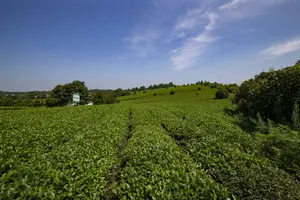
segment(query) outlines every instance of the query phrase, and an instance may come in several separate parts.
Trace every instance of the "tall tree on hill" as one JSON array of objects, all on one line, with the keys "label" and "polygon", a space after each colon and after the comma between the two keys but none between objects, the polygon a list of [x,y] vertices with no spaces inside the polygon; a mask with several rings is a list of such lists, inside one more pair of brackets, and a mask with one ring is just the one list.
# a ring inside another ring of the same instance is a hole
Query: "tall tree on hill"
[{"label": "tall tree on hill", "polygon": [[146,89],[146,87],[144,86],[140,86],[139,91],[142,91]]},{"label": "tall tree on hill", "polygon": [[[50,103],[48,104],[46,103],[47,106],[61,106],[68,105],[66,104],[70,103],[71,99],[73,93],[79,93],[80,95],[81,101],[82,101],[86,102],[88,98],[88,90],[83,81],[80,81],[76,80],[71,83],[68,83],[64,85],[57,85],[51,92],[49,99],[50,99],[52,100],[45,101]],[[57,102],[54,105],[53,102]],[[51,101],[51,105],[50,104]]]}]

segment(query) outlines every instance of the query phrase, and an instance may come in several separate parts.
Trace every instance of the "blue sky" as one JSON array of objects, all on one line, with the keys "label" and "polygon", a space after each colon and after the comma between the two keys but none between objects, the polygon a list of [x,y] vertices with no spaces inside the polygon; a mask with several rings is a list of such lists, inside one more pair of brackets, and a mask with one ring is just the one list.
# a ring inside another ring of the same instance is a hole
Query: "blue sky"
[{"label": "blue sky", "polygon": [[300,0],[162,0],[29,0],[1,0],[0,5],[0,90],[11,91],[49,90],[58,84],[63,84],[78,79],[86,82],[88,88],[129,88],[172,81],[177,84],[191,83],[201,80],[215,81],[225,83],[233,82],[239,83],[270,67],[280,68],[285,66],[294,64],[296,60],[300,58],[300,12]]}]

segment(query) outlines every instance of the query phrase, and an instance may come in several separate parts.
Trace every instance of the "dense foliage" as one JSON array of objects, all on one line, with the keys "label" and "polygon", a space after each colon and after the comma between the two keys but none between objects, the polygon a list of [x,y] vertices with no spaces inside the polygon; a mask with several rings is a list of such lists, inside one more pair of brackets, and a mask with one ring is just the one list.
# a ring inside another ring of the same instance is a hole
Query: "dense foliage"
[{"label": "dense foliage", "polygon": [[0,100],[0,106],[6,106],[23,107],[35,107],[44,106],[44,102],[43,99],[34,99],[36,100],[30,99],[23,100],[17,99],[19,100],[14,100],[10,97],[1,97]]},{"label": "dense foliage", "polygon": [[217,99],[224,99],[228,98],[229,94],[228,90],[225,89],[225,88],[221,88],[217,90],[215,97]]},{"label": "dense foliage", "polygon": [[93,95],[91,99],[92,99],[94,105],[106,104],[110,104],[117,103],[118,99],[117,101],[117,95],[115,93],[111,92],[106,92],[102,91],[104,92],[98,92],[94,94]]},{"label": "dense foliage", "polygon": [[120,88],[117,89],[113,92],[119,97],[123,96],[127,96],[131,94],[130,91],[131,90],[124,90]]},{"label": "dense foliage", "polygon": [[239,109],[244,115],[249,116],[255,118],[259,113],[261,117],[265,120],[270,119],[278,123],[299,123],[298,118],[299,120],[299,110],[297,110],[298,105],[300,102],[300,65],[294,65],[296,66],[289,67],[279,70],[272,70],[268,72],[263,72],[258,75],[253,79],[248,80],[242,83],[235,97],[233,102],[237,104]]},{"label": "dense foliage", "polygon": [[71,83],[69,83],[62,85],[58,85],[51,91],[50,95],[47,99],[46,102],[46,106],[50,107],[57,106],[64,106],[70,104],[72,100],[72,94],[77,93],[81,94],[80,95],[80,98],[85,104],[88,98],[88,90],[84,82],[76,80]]},{"label": "dense foliage", "polygon": [[172,89],[170,92],[170,95],[174,95],[175,93],[174,89],[173,91]]}]

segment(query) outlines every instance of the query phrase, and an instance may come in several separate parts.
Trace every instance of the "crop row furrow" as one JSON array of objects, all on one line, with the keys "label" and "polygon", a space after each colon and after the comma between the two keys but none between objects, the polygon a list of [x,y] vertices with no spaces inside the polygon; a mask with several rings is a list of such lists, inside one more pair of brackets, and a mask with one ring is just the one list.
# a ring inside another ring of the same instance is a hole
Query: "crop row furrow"
[{"label": "crop row furrow", "polygon": [[[162,126],[172,138],[176,140],[197,163],[202,165],[209,174],[218,182],[222,183],[225,187],[229,188],[231,193],[240,198],[245,199],[256,199],[262,197],[268,199],[276,198],[277,199],[285,199],[287,195],[291,199],[296,199],[299,195],[299,183],[295,179],[285,172],[274,167],[267,159],[243,152],[240,147],[240,139],[234,143],[234,136],[244,138],[243,133],[228,129],[224,124],[218,125],[212,124],[210,117],[205,113],[190,112],[185,121],[171,113],[165,108],[163,109],[151,108],[152,114],[161,122]],[[248,146],[251,141],[250,139],[243,142]]]},{"label": "crop row furrow", "polygon": [[146,120],[152,115],[144,109],[141,108],[133,111],[133,135],[124,153],[126,161],[126,165],[122,170],[120,183],[115,192],[116,196],[121,199],[226,199],[229,195],[226,189],[212,180],[210,176],[202,169],[200,165],[196,165],[174,142],[165,132],[160,126],[155,119],[150,117],[152,122]]},{"label": "crop row furrow", "polygon": [[106,188],[104,196],[105,199],[115,199],[116,197],[115,192],[116,188],[120,183],[120,177],[122,169],[125,167],[127,161],[124,156],[124,150],[127,146],[132,136],[132,111],[130,108],[129,112],[127,126],[126,134],[124,134],[123,139],[123,140],[120,144],[117,152],[115,156],[116,157],[116,161],[109,171],[107,178],[106,177],[107,183]]}]

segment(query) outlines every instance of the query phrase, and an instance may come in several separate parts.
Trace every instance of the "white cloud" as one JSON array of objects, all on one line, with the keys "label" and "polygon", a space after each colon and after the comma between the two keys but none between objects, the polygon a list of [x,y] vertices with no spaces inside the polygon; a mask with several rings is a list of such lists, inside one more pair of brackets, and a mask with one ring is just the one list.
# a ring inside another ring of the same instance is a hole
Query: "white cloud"
[{"label": "white cloud", "polygon": [[203,11],[201,8],[197,8],[197,9],[188,10],[186,14],[178,20],[176,25],[175,26],[175,30],[188,29],[194,29],[200,22],[200,18],[202,17]]},{"label": "white cloud", "polygon": [[206,43],[210,43],[215,41],[219,38],[215,37],[213,37],[208,33],[210,32],[206,31],[198,35],[193,38],[192,37],[192,41],[201,43],[205,44]]},{"label": "white cloud", "polygon": [[175,70],[182,70],[191,66],[196,62],[198,58],[203,52],[209,44],[217,40],[219,38],[211,36],[209,32],[207,31],[206,31],[194,37],[187,39],[181,48],[178,48],[171,51],[172,54],[171,59],[173,66]]},{"label": "white cloud", "polygon": [[228,3],[220,6],[219,9],[222,10],[229,10],[237,8],[240,4],[247,2],[247,0],[233,0]]},{"label": "white cloud", "polygon": [[217,40],[220,37],[214,37],[211,35],[211,31],[215,28],[216,21],[218,17],[218,14],[214,12],[210,12],[202,14],[201,15],[200,13],[200,9],[196,9],[192,11],[189,11],[187,15],[190,16],[196,17],[195,13],[200,14],[200,16],[200,18],[205,18],[209,21],[208,22],[203,29],[205,30],[197,35],[187,38],[181,47],[174,50],[170,52],[172,53],[171,60],[174,69],[179,71],[192,66],[196,62],[198,58],[205,50],[209,44]]},{"label": "white cloud", "polygon": [[190,29],[194,27],[196,23],[196,20],[198,19],[194,18],[188,18],[186,19],[185,19],[181,21],[176,25],[176,29]]},{"label": "white cloud", "polygon": [[[284,0],[231,0],[224,4],[219,6],[212,10],[210,5],[208,7],[208,3],[213,1],[206,1],[206,4],[204,4],[198,8],[190,10],[186,13],[184,17],[181,17],[175,27],[175,30],[188,29],[196,29],[201,23],[203,31],[193,36],[188,37],[181,46],[172,51],[171,56],[171,61],[175,70],[182,70],[189,67],[193,66],[206,49],[210,46],[210,44],[222,37],[213,35],[214,30],[217,29],[224,28],[224,25],[238,19],[242,19],[246,17],[254,16],[263,13],[265,9],[273,5],[284,2]],[[278,53],[289,51],[288,49],[294,49],[298,48],[298,44],[290,43],[286,45],[285,50],[277,51],[270,49],[267,52],[270,54]],[[206,21],[205,25],[202,23]]]},{"label": "white cloud", "polygon": [[[193,66],[201,55],[217,40],[222,37],[219,30],[227,29],[229,24],[237,20],[241,20],[247,17],[255,16],[265,14],[266,9],[271,6],[288,0],[226,0],[221,1],[211,0],[187,0],[183,1],[171,0],[155,0],[153,3],[155,11],[152,17],[148,17],[154,20],[147,21],[147,26],[152,28],[141,29],[133,32],[133,34],[125,39],[128,44],[130,49],[134,51],[141,57],[146,57],[154,52],[158,52],[162,55],[163,53],[168,52],[169,60],[172,64],[174,69],[181,70]],[[251,29],[254,30],[255,26]],[[141,27],[145,27],[143,24]]]},{"label": "white cloud", "polygon": [[142,30],[138,30],[133,33],[132,36],[128,37],[123,40],[128,43],[129,43],[129,48],[137,53],[139,56],[144,57],[151,53],[155,50],[154,41],[158,39],[159,37],[159,32],[158,30],[150,29],[146,29]]},{"label": "white cloud", "polygon": [[209,22],[205,28],[208,32],[209,31],[213,30],[216,23],[217,17],[218,19],[218,14],[217,14],[213,12],[206,14],[209,20]]},{"label": "white cloud", "polygon": [[260,53],[260,54],[273,57],[281,56],[282,55],[293,52],[300,50],[300,39],[295,39],[293,40],[287,41],[281,44],[278,44],[270,47],[266,49],[261,52]]}]

